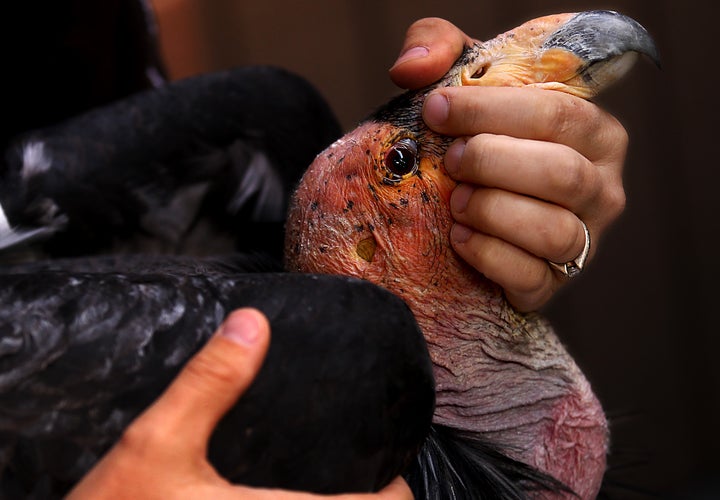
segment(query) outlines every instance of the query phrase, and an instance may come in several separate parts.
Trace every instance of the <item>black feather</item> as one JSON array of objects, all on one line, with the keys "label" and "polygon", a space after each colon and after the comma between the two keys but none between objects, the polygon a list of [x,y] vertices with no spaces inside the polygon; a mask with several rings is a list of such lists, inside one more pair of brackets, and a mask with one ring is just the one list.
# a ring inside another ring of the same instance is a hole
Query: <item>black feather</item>
[{"label": "black feather", "polygon": [[413,466],[405,476],[412,490],[416,500],[475,500],[486,499],[521,500],[532,497],[532,493],[542,492],[571,493],[569,489],[560,482],[530,466],[511,458],[494,444],[489,441],[484,441],[480,436],[433,423],[429,437],[417,457]]},{"label": "black feather", "polygon": [[17,266],[0,276],[0,497],[18,495],[51,498],[63,495],[116,440],[133,417],[153,401],[232,309],[243,306],[259,307],[271,320],[272,342],[266,361],[252,387],[219,425],[211,443],[210,456],[217,469],[231,480],[248,484],[323,492],[374,491],[405,470],[428,433],[434,405],[432,370],[424,339],[406,305],[392,294],[366,282],[344,277],[276,273],[246,274],[231,261],[192,259],[167,259],[153,270],[153,260],[124,264],[115,258],[93,263],[96,273],[42,269],[43,265]]},{"label": "black feather", "polygon": [[193,77],[142,92],[45,129],[32,131],[16,138],[7,149],[1,170],[0,201],[14,233],[49,239],[43,250],[50,256],[65,256],[122,250],[204,254],[233,250],[271,250],[279,256],[287,199],[312,158],[340,134],[340,127],[323,99],[309,83],[285,70],[269,67],[247,67]]}]

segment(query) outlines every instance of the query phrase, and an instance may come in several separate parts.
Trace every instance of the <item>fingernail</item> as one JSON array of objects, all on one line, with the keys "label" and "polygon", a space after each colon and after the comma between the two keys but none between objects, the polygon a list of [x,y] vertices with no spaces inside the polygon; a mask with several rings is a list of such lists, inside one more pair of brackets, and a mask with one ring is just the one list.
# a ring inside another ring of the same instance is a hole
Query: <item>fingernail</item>
[{"label": "fingernail", "polygon": [[451,144],[446,153],[444,162],[446,170],[450,175],[454,175],[458,173],[460,169],[460,162],[467,143],[464,139],[459,139]]},{"label": "fingernail", "polygon": [[260,335],[260,323],[256,313],[248,310],[239,310],[230,314],[220,328],[220,334],[226,338],[236,343],[243,345],[252,345],[257,341]]},{"label": "fingernail", "polygon": [[472,187],[466,184],[462,184],[456,187],[451,195],[451,201],[450,199],[451,208],[454,213],[461,213],[465,211],[467,207],[470,197],[473,191]]},{"label": "fingernail", "polygon": [[423,117],[426,124],[432,127],[442,125],[447,121],[449,114],[449,102],[446,96],[440,93],[432,93],[425,101],[423,109]]},{"label": "fingernail", "polygon": [[457,223],[452,226],[451,232],[451,239],[456,243],[462,244],[466,242],[470,237],[472,233],[471,229],[467,228],[467,227]]},{"label": "fingernail", "polygon": [[398,58],[392,67],[395,67],[410,60],[423,58],[429,56],[429,48],[421,46],[415,46],[417,47],[412,47],[400,54]]}]

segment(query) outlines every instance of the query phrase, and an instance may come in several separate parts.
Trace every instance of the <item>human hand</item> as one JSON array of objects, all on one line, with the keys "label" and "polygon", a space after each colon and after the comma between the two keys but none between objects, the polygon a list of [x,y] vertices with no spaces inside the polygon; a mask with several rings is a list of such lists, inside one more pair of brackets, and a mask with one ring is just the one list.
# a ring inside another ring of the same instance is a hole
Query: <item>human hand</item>
[{"label": "human hand", "polygon": [[318,498],[350,500],[410,500],[412,495],[406,483],[399,477],[377,494],[321,496],[306,493],[254,488],[231,484],[219,475],[206,458],[208,441],[218,421],[250,385],[261,366],[269,344],[270,330],[268,321],[258,310],[241,309],[230,314],[218,331],[190,361],[161,397],[129,426],[120,440],[75,487],[67,498],[72,499],[132,498],[136,499],[185,498],[307,500]]},{"label": "human hand", "polygon": [[[627,132],[615,118],[586,100],[562,93],[529,88],[473,87],[448,87],[434,91],[425,101],[423,116],[428,127],[442,134],[459,137],[446,152],[445,165],[449,174],[461,183],[454,191],[451,200],[451,210],[456,223],[451,232],[451,241],[458,254],[477,270],[503,287],[507,299],[520,311],[530,311],[541,307],[568,278],[548,265],[548,261],[562,263],[578,258],[585,245],[584,221],[591,235],[591,258],[602,234],[624,209],[625,195],[622,183],[622,170],[628,143]],[[400,57],[390,71],[392,80],[403,88],[419,88],[441,78],[472,39],[449,22],[434,18],[420,20],[409,29]]]}]

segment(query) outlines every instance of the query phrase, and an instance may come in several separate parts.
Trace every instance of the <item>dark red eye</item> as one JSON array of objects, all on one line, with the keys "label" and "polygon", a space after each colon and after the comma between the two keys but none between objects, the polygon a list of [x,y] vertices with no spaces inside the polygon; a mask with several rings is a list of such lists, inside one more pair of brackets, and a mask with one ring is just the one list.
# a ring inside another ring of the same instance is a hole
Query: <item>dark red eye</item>
[{"label": "dark red eye", "polygon": [[412,175],[417,171],[418,165],[418,152],[417,143],[408,137],[400,140],[389,148],[385,156],[385,168],[386,172],[384,180],[386,183],[395,184]]}]

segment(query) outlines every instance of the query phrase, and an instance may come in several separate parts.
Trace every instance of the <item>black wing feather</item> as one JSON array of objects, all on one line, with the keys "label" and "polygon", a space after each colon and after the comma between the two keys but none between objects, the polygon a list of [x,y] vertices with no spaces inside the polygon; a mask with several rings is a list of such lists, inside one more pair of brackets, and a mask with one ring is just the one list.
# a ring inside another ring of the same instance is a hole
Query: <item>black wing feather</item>
[{"label": "black wing feather", "polygon": [[[285,203],[301,175],[314,156],[339,135],[340,127],[324,100],[310,84],[287,71],[272,67],[252,66],[197,76],[139,93],[45,129],[33,131],[16,138],[5,152],[5,162],[0,172],[0,202],[14,232],[3,235],[0,227],[0,249],[19,245],[25,239],[53,236],[44,249],[52,255],[77,255],[79,248],[85,254],[131,247],[133,251],[160,250],[170,253],[208,248],[203,254],[218,253],[204,233],[211,230],[231,242],[223,248],[247,249],[250,242],[261,240],[271,224],[275,233],[281,230],[285,215]],[[247,237],[251,229],[264,229],[252,239]],[[274,253],[279,253],[278,238],[273,235]]]},{"label": "black wing feather", "polygon": [[[0,494],[19,490],[58,497],[79,478],[118,437],[130,420],[154,399],[232,309],[242,306],[259,307],[271,320],[273,338],[266,362],[251,389],[218,427],[210,449],[213,462],[229,479],[248,484],[326,492],[376,490],[402,471],[413,458],[428,431],[433,410],[434,394],[431,365],[423,338],[408,308],[390,293],[362,281],[342,277],[271,273],[241,273],[236,263],[216,260],[188,259],[165,260],[153,273],[153,261],[124,266],[114,257],[94,265],[98,272],[42,270],[43,264],[15,267],[0,278]],[[115,272],[105,272],[104,266],[116,267]]]}]

